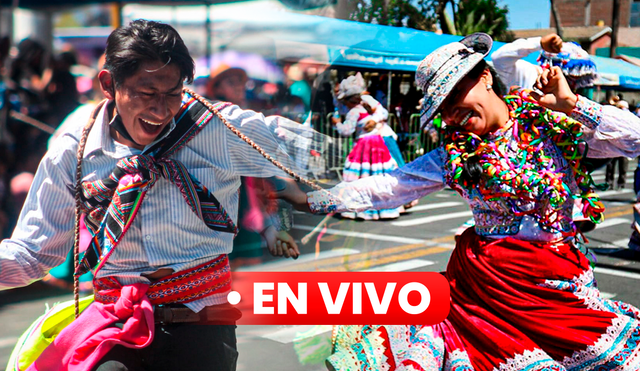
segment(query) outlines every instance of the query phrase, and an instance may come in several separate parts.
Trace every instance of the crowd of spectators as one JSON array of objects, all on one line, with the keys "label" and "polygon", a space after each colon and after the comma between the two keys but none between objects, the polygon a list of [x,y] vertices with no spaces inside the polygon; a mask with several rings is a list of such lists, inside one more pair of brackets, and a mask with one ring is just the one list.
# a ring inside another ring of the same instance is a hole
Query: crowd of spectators
[{"label": "crowd of spectators", "polygon": [[74,52],[69,50],[58,53],[51,53],[38,41],[31,39],[25,39],[12,48],[9,37],[2,37],[0,43],[0,238],[7,237],[12,230],[38,164],[47,149],[47,141],[52,133],[69,113],[80,104],[81,98],[77,90],[75,77],[71,74],[71,67],[77,63]]}]

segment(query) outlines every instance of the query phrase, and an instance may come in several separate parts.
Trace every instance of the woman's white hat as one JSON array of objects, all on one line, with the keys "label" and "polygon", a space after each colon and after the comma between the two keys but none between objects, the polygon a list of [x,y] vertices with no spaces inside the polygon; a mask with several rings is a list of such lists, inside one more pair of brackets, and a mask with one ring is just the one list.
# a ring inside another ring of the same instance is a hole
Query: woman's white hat
[{"label": "woman's white hat", "polygon": [[421,120],[424,125],[432,118],[451,91],[491,50],[493,41],[491,37],[484,33],[475,33],[464,38],[458,42],[454,42],[440,47],[424,58],[417,68],[416,77],[416,84],[424,93],[424,102],[422,106]]}]

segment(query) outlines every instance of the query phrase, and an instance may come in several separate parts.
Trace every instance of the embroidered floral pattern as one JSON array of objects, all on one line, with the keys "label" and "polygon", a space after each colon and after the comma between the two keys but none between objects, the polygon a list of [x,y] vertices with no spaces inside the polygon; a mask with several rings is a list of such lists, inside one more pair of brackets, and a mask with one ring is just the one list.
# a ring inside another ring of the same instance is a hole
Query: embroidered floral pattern
[{"label": "embroidered floral pattern", "polygon": [[586,125],[593,129],[599,125],[600,121],[602,117],[602,106],[598,104],[587,99],[581,99],[578,95],[578,100],[575,107],[571,113],[570,117],[578,121],[590,124],[592,125]]},{"label": "embroidered floral pattern", "polygon": [[565,367],[564,367],[550,357],[547,353],[537,347],[536,349],[531,350],[527,350],[520,354],[516,355],[512,358],[508,359],[505,363],[500,364],[499,368],[494,368],[494,371],[566,371]]},{"label": "embroidered floral pattern", "polygon": [[623,370],[636,370],[640,368],[640,327],[637,320],[624,316],[618,316],[612,320],[611,325],[595,344],[588,346],[584,351],[575,351],[571,357],[566,357],[561,363],[569,370],[581,370],[585,369],[606,370],[610,370],[615,369],[620,366],[624,366]]},{"label": "embroidered floral pattern", "polygon": [[558,280],[546,280],[541,286],[571,293],[582,300],[588,309],[611,312],[619,314],[612,321],[612,323],[597,341],[584,350],[574,352],[571,357],[565,357],[562,363],[568,370],[580,370],[597,366],[597,369],[609,370],[614,368],[618,365],[628,366],[633,364],[637,366],[624,369],[638,369],[638,356],[638,347],[640,343],[640,325],[637,320],[640,315],[640,311],[635,307],[625,303],[604,299],[595,285],[593,270],[589,268],[573,279],[568,281]]},{"label": "embroidered floral pattern", "polygon": [[443,371],[470,371],[474,370],[468,355],[466,351],[457,349],[448,353],[447,356]]}]

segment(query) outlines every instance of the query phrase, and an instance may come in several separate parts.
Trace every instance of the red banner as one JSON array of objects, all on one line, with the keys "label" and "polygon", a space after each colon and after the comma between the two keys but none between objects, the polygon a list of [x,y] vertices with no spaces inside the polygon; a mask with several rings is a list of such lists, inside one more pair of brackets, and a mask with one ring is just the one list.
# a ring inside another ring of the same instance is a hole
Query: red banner
[{"label": "red banner", "polygon": [[229,302],[242,311],[242,317],[236,324],[257,325],[298,325],[417,324],[431,325],[439,323],[447,317],[449,310],[449,284],[441,274],[432,272],[240,272],[233,272],[232,292],[228,297]]}]

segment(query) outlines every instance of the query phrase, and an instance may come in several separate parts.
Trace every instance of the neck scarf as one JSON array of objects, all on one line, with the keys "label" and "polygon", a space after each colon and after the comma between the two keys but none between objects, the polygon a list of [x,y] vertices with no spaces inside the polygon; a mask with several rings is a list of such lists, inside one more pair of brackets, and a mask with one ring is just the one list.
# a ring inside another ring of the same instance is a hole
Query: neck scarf
[{"label": "neck scarf", "polygon": [[[93,269],[95,273],[103,266],[132,223],[148,190],[155,184],[159,177],[164,177],[178,187],[184,199],[191,209],[210,229],[230,233],[237,233],[237,228],[220,203],[208,189],[189,173],[184,165],[171,157],[193,138],[209,123],[213,116],[212,112],[190,95],[185,93],[181,108],[176,116],[176,128],[166,137],[141,154],[127,157],[120,160],[111,174],[106,178],[96,181],[83,183],[82,202],[81,206],[87,214],[85,222],[93,237],[75,273],[81,275]],[[217,109],[222,109],[231,103],[220,102],[213,106]]]},{"label": "neck scarf", "polygon": [[[445,163],[447,181],[452,187],[469,192],[477,188],[485,200],[509,199],[512,206],[512,212],[517,215],[533,215],[542,226],[552,228],[568,236],[575,233],[575,228],[560,211],[569,198],[583,198],[583,214],[597,224],[603,220],[604,207],[594,190],[595,184],[581,162],[587,152],[586,142],[582,139],[581,123],[538,106],[528,95],[527,90],[514,91],[504,98],[510,112],[510,123],[501,131],[512,130],[518,144],[514,154],[507,154],[507,148],[511,144],[505,135],[489,136],[482,138],[472,133],[449,130],[445,139],[445,149],[449,160]],[[551,139],[573,172],[580,194],[573,195],[568,184],[565,182],[563,169],[546,151],[544,145],[545,139]],[[464,163],[474,156],[483,170],[477,185],[462,177]],[[517,204],[535,202],[543,206],[531,209],[519,208]],[[564,226],[573,226],[568,231]],[[584,145],[584,153],[580,150]]]}]

